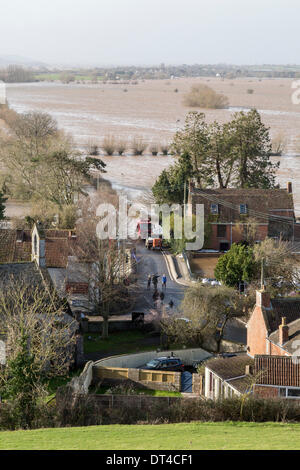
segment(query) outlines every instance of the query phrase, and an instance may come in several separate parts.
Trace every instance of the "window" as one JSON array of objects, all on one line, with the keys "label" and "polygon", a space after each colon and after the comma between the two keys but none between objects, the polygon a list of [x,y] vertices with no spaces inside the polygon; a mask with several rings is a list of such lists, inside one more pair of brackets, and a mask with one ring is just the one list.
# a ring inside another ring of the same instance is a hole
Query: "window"
[{"label": "window", "polygon": [[281,387],[280,389],[279,387],[279,396],[282,397],[286,397],[286,388]]},{"label": "window", "polygon": [[35,233],[34,238],[34,254],[37,255],[37,237]]},{"label": "window", "polygon": [[211,214],[218,214],[219,212],[219,205],[214,203],[212,203],[210,207]]},{"label": "window", "polygon": [[226,225],[222,225],[218,224],[217,227],[217,236],[218,238],[222,238],[226,237],[226,227],[227,229]]},{"label": "window", "polygon": [[300,388],[295,389],[289,388],[288,388],[287,392],[287,396],[290,397],[300,397]]},{"label": "window", "polygon": [[240,214],[244,215],[248,214],[248,208],[247,204],[240,204]]}]

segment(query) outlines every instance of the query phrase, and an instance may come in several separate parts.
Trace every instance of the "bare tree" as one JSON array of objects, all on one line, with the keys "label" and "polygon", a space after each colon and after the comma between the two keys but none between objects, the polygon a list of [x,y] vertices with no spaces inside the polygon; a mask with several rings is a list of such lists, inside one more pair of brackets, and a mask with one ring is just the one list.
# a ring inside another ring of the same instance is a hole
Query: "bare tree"
[{"label": "bare tree", "polygon": [[134,155],[142,155],[146,149],[147,147],[147,145],[143,139],[139,137],[135,137],[133,140],[131,145]]},{"label": "bare tree", "polygon": [[128,144],[126,140],[119,139],[116,143],[116,150],[120,156],[123,155],[126,150],[128,146]]},{"label": "bare tree", "polygon": [[[17,346],[24,333],[27,338],[27,347],[34,360],[34,365],[39,377],[39,381],[37,385],[42,387],[44,380],[55,376],[64,375],[69,369],[73,362],[74,347],[77,324],[66,312],[66,304],[62,302],[46,283],[37,283],[35,277],[29,278],[20,276],[8,278],[2,275],[0,279],[1,286],[0,297],[0,319],[1,329],[5,335],[6,341],[7,363],[15,358],[19,351]],[[0,379],[5,382],[9,380],[9,369],[3,368]]]},{"label": "bare tree", "polygon": [[116,146],[115,138],[113,136],[109,135],[110,136],[106,136],[103,140],[103,142],[102,146],[107,155],[112,156],[115,150]]},{"label": "bare tree", "polygon": [[116,240],[102,240],[98,237],[96,228],[98,220],[96,216],[96,209],[99,202],[109,201],[115,206],[117,202],[117,198],[114,192],[107,191],[106,194],[101,191],[94,197],[93,201],[84,201],[85,208],[81,210],[82,216],[78,222],[76,230],[77,236],[77,241],[74,253],[78,259],[85,265],[85,272],[89,285],[89,298],[96,313],[103,318],[103,323],[102,338],[108,338],[108,321],[112,314],[128,310],[131,304],[132,299],[130,294],[137,289],[131,283],[131,274],[134,261],[131,255],[131,248],[126,246]]}]

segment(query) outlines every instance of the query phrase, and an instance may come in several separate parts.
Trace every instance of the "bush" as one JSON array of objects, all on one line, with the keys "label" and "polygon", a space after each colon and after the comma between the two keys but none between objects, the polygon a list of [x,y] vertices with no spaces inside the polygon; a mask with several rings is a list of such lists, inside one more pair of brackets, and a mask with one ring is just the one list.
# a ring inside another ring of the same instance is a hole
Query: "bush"
[{"label": "bush", "polygon": [[127,148],[127,142],[124,140],[120,140],[122,139],[118,140],[115,147],[116,147],[116,150],[120,156],[123,155]]},{"label": "bush", "polygon": [[98,144],[93,141],[89,141],[87,145],[87,149],[88,155],[93,156],[98,156],[99,154],[99,148]]},{"label": "bush", "polygon": [[112,156],[115,150],[116,146],[115,140],[113,136],[106,136],[103,141],[103,145],[102,146],[105,152],[108,156]]},{"label": "bush", "polygon": [[211,88],[206,85],[200,84],[192,86],[192,87],[190,92],[185,95],[184,99],[184,103],[186,106],[193,107],[207,108],[218,109],[224,108],[228,106],[228,101],[227,97],[222,94],[219,94]]},{"label": "bush", "polygon": [[134,155],[142,155],[146,149],[147,147],[147,145],[142,138],[135,138],[132,143],[132,148]]},{"label": "bush", "polygon": [[167,156],[170,148],[169,144],[165,143],[161,145],[160,148],[161,151],[163,155]]},{"label": "bush", "polygon": [[154,157],[155,156],[158,154],[159,150],[159,146],[155,143],[153,143],[150,147],[150,151]]},{"label": "bush", "polygon": [[253,94],[254,92],[254,90],[252,89],[247,89],[247,94]]}]

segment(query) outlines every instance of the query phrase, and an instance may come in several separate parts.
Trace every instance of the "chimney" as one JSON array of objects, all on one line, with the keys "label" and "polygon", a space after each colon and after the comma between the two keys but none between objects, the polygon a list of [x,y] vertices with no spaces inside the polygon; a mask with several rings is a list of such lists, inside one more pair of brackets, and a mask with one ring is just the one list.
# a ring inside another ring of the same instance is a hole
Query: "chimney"
[{"label": "chimney", "polygon": [[245,370],[245,375],[252,375],[253,373],[253,369],[251,365],[246,365]]},{"label": "chimney", "polygon": [[269,308],[271,307],[270,296],[268,292],[263,289],[261,290],[257,290],[256,293],[256,306],[258,307],[265,308]]},{"label": "chimney", "polygon": [[279,327],[279,344],[282,345],[288,341],[289,339],[289,328],[287,324],[286,323],[286,317],[282,317],[282,322],[280,326]]},{"label": "chimney", "polygon": [[292,194],[292,182],[287,182],[287,192],[290,194]]}]

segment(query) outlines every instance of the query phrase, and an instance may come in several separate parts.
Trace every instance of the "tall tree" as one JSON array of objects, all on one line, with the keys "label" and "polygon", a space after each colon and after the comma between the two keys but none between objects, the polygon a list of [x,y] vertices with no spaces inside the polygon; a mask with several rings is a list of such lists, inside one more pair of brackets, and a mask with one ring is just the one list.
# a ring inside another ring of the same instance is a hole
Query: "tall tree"
[{"label": "tall tree", "polygon": [[233,139],[232,152],[237,164],[236,183],[238,187],[245,188],[263,188],[265,189],[275,187],[275,179],[276,171],[280,163],[273,164],[270,159],[270,155],[272,148],[269,133],[269,129],[262,122],[260,114],[254,109],[247,113],[243,112],[235,113],[233,119],[227,127],[227,131],[233,135]]},{"label": "tall tree", "polygon": [[193,176],[194,172],[190,154],[184,153],[179,157],[177,162],[167,170],[163,170],[163,171],[156,181],[152,189],[153,194],[157,203],[170,203],[168,204],[177,203],[182,204],[185,198],[184,191],[187,192],[188,182],[189,178]]},{"label": "tall tree", "polygon": [[209,146],[209,135],[208,126],[205,120],[205,114],[197,112],[189,112],[186,117],[184,129],[176,132],[170,149],[178,156],[186,154],[190,156],[194,172],[200,186],[203,185],[212,184],[213,180],[206,157]]}]

